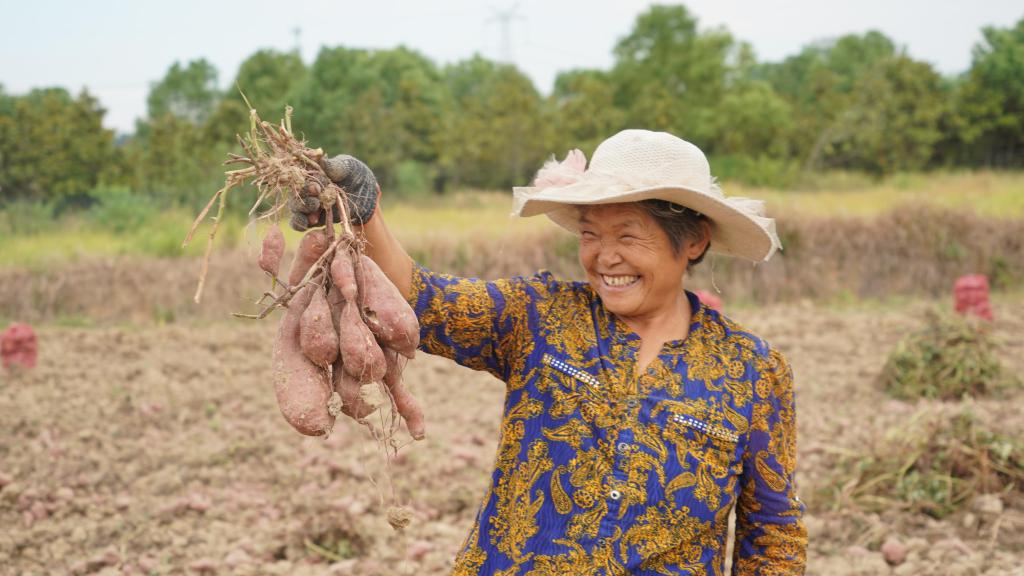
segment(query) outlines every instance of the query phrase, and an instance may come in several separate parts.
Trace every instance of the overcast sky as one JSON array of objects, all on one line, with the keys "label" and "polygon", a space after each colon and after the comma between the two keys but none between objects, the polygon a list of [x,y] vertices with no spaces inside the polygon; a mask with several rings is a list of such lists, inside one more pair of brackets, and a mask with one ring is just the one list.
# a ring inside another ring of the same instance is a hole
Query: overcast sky
[{"label": "overcast sky", "polygon": [[[477,52],[497,60],[506,54],[499,14],[516,6],[515,17],[507,19],[512,60],[532,78],[540,91],[549,92],[558,71],[583,67],[607,68],[612,64],[611,48],[652,2],[633,0],[520,0],[427,0],[363,0],[359,1],[295,0],[286,3],[257,0],[177,0],[166,2],[115,0],[0,0],[3,31],[0,35],[0,82],[7,92],[22,93],[34,87],[63,86],[75,91],[87,86],[108,110],[106,124],[122,132],[133,131],[135,118],[144,114],[147,90],[175,62],[205,57],[218,68],[222,88],[230,82],[241,62],[259,48],[291,49],[298,43],[305,62],[311,63],[321,45],[384,48],[405,44],[440,63],[455,62]],[[943,74],[957,74],[969,67],[971,48],[979,39],[982,26],[1008,27],[1024,16],[1024,3],[1018,0],[692,0],[685,3],[705,27],[724,26],[738,38],[750,42],[761,60],[776,61],[792,54],[811,41],[877,28],[906,48],[911,56],[930,62]]]}]

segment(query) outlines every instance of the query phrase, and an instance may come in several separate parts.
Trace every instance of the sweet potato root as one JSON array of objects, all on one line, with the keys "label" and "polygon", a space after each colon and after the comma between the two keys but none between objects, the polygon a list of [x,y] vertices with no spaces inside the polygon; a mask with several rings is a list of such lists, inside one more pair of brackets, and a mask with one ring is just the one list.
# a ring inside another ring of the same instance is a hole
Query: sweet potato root
[{"label": "sweet potato root", "polygon": [[347,301],[342,305],[340,324],[340,351],[344,369],[360,383],[365,383],[379,381],[384,377],[387,367],[383,352],[359,314],[357,305],[352,301]]},{"label": "sweet potato root", "polygon": [[302,351],[306,357],[325,370],[337,359],[339,352],[339,343],[338,334],[335,329],[324,288],[317,286],[309,303],[300,320],[300,342]]},{"label": "sweet potato root", "polygon": [[276,396],[280,410],[287,421],[300,433],[312,436],[324,435],[332,429],[335,420],[328,410],[328,402],[332,392],[327,373],[307,358],[301,350],[299,333],[302,313],[312,298],[316,286],[308,285],[298,292],[291,301],[281,320],[273,351],[273,378]]},{"label": "sweet potato root", "polygon": [[422,440],[425,436],[425,425],[423,411],[418,401],[403,385],[401,376],[405,360],[392,350],[386,350],[387,371],[384,378],[384,382],[388,389],[395,404],[395,408],[405,421],[410,434],[415,440]]},{"label": "sweet potato root", "polygon": [[333,284],[340,290],[342,296],[347,300],[356,302],[358,289],[352,262],[352,255],[348,250],[336,253],[333,259],[330,270]]},{"label": "sweet potato root", "polygon": [[279,275],[280,263],[284,251],[285,243],[283,234],[278,227],[272,225],[268,230],[263,240],[259,260],[259,267],[276,278]]},{"label": "sweet potato root", "polygon": [[293,260],[288,280],[290,286],[295,286],[300,283],[312,265],[322,256],[329,246],[329,243],[324,230],[314,230],[305,234],[300,242]]},{"label": "sweet potato root", "polygon": [[336,333],[340,334],[340,326],[341,308],[345,301],[341,294],[340,290],[333,286],[331,288],[327,294],[326,299],[331,315],[333,326]]},{"label": "sweet potato root", "polygon": [[366,318],[366,324],[384,345],[395,350],[408,358],[413,358],[419,342],[419,324],[414,312],[397,288],[386,276],[376,263],[369,257],[362,254],[359,258],[359,294],[363,316]]},{"label": "sweet potato root", "polygon": [[[322,149],[311,149],[292,132],[290,107],[279,125],[266,122],[250,107],[249,137],[239,136],[243,154],[230,153],[225,164],[242,166],[226,171],[224,185],[211,197],[195,219],[184,241],[186,245],[215,208],[194,298],[199,303],[208,270],[214,239],[224,214],[229,190],[251,183],[258,192],[249,213],[256,220],[272,223],[264,238],[258,266],[277,280],[255,301],[260,310],[255,314],[235,313],[235,317],[263,319],[279,308],[286,308],[278,328],[273,355],[273,382],[279,407],[286,420],[302,434],[321,436],[330,433],[338,414],[347,414],[369,429],[386,459],[394,458],[401,446],[392,438],[401,428],[400,415],[414,439],[424,438],[423,413],[415,398],[401,385],[401,373],[406,356],[412,357],[419,340],[419,326],[413,313],[399,293],[371,260],[360,257],[366,241],[350,223],[348,192],[330,181]],[[283,236],[277,225],[292,210],[300,213],[291,219],[294,228],[325,227],[305,234],[288,271],[282,271]],[[412,514],[405,507],[391,506],[388,511],[388,522],[397,529],[406,527]],[[383,411],[368,419],[378,408]]]},{"label": "sweet potato root", "polygon": [[334,390],[340,395],[342,403],[342,412],[360,422],[375,410],[373,406],[363,401],[360,391],[363,384],[359,382],[359,379],[353,376],[344,369],[341,361],[334,363],[333,384]]}]

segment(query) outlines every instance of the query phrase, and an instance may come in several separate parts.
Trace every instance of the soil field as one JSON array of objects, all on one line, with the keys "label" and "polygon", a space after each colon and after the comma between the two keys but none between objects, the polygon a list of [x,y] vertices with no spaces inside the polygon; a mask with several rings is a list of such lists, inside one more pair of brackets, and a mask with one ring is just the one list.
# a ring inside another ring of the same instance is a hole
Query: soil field
[{"label": "soil field", "polygon": [[[470,527],[491,472],[503,396],[500,381],[422,354],[409,365],[405,381],[426,406],[428,440],[403,446],[388,475],[374,442],[362,428],[345,419],[328,441],[302,438],[288,427],[276,408],[270,377],[270,351],[275,322],[234,322],[110,328],[42,327],[39,366],[29,373],[2,375],[0,395],[0,574],[351,574],[365,575],[445,574]],[[904,423],[922,406],[943,409],[937,403],[892,401],[874,383],[894,342],[921,322],[926,303],[838,309],[804,304],[739,309],[733,316],[778,347],[791,361],[796,377],[799,430],[799,487],[809,507],[809,574],[871,574],[928,575],[1024,574],[1024,515],[1018,492],[980,497],[942,520],[894,509],[879,515],[835,505],[824,496],[840,455],[855,452]],[[999,353],[1007,370],[1024,371],[1024,297],[997,299],[995,334],[1004,344]],[[973,402],[975,412],[1019,439],[1024,438],[1023,391]],[[411,508],[413,521],[404,532],[394,532],[385,516],[393,501]],[[907,557],[898,567],[888,566],[879,547],[888,539],[897,540]]]}]

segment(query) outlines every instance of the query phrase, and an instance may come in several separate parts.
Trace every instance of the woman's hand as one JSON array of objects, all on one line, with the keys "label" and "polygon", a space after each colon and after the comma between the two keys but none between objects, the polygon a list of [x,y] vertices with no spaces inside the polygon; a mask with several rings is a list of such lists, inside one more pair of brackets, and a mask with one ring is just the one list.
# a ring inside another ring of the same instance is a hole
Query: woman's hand
[{"label": "woman's hand", "polygon": [[[413,265],[412,260],[385,224],[378,205],[381,190],[372,171],[363,162],[349,155],[339,155],[321,161],[327,176],[347,193],[346,211],[351,224],[357,227],[357,233],[367,240],[362,251],[376,262],[385,274],[407,299],[411,294]],[[307,181],[305,189],[288,202],[292,215],[289,225],[297,231],[304,231],[312,227],[323,226],[326,220],[326,213],[320,202],[321,185],[314,181]],[[334,222],[340,222],[340,211],[334,210]]]},{"label": "woman's hand", "polygon": [[[355,157],[343,154],[320,160],[329,179],[346,191],[346,210],[350,223],[354,225],[362,225],[369,222],[375,212],[379,194],[379,188],[374,173],[367,165]],[[320,196],[322,188],[320,183],[312,180],[306,182],[304,189],[290,199],[289,207],[293,214],[289,224],[297,231],[304,231],[311,227],[323,226],[326,220],[326,212],[322,207]],[[340,222],[340,211],[335,211],[333,222]]]},{"label": "woman's hand", "polygon": [[330,179],[344,189],[347,195],[348,202],[346,206],[350,223],[354,225],[362,225],[369,222],[375,211],[379,194],[379,187],[373,171],[364,163],[355,157],[342,154],[321,161],[324,169]]}]

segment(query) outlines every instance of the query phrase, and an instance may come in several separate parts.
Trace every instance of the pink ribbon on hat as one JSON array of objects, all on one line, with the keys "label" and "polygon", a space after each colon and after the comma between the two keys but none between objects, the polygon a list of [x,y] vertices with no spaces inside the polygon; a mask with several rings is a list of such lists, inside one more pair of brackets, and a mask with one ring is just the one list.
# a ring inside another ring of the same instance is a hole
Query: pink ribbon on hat
[{"label": "pink ribbon on hat", "polygon": [[569,151],[565,159],[559,162],[553,157],[545,163],[536,175],[533,186],[540,189],[566,186],[577,182],[583,177],[586,167],[587,160],[583,152],[577,148]]}]

